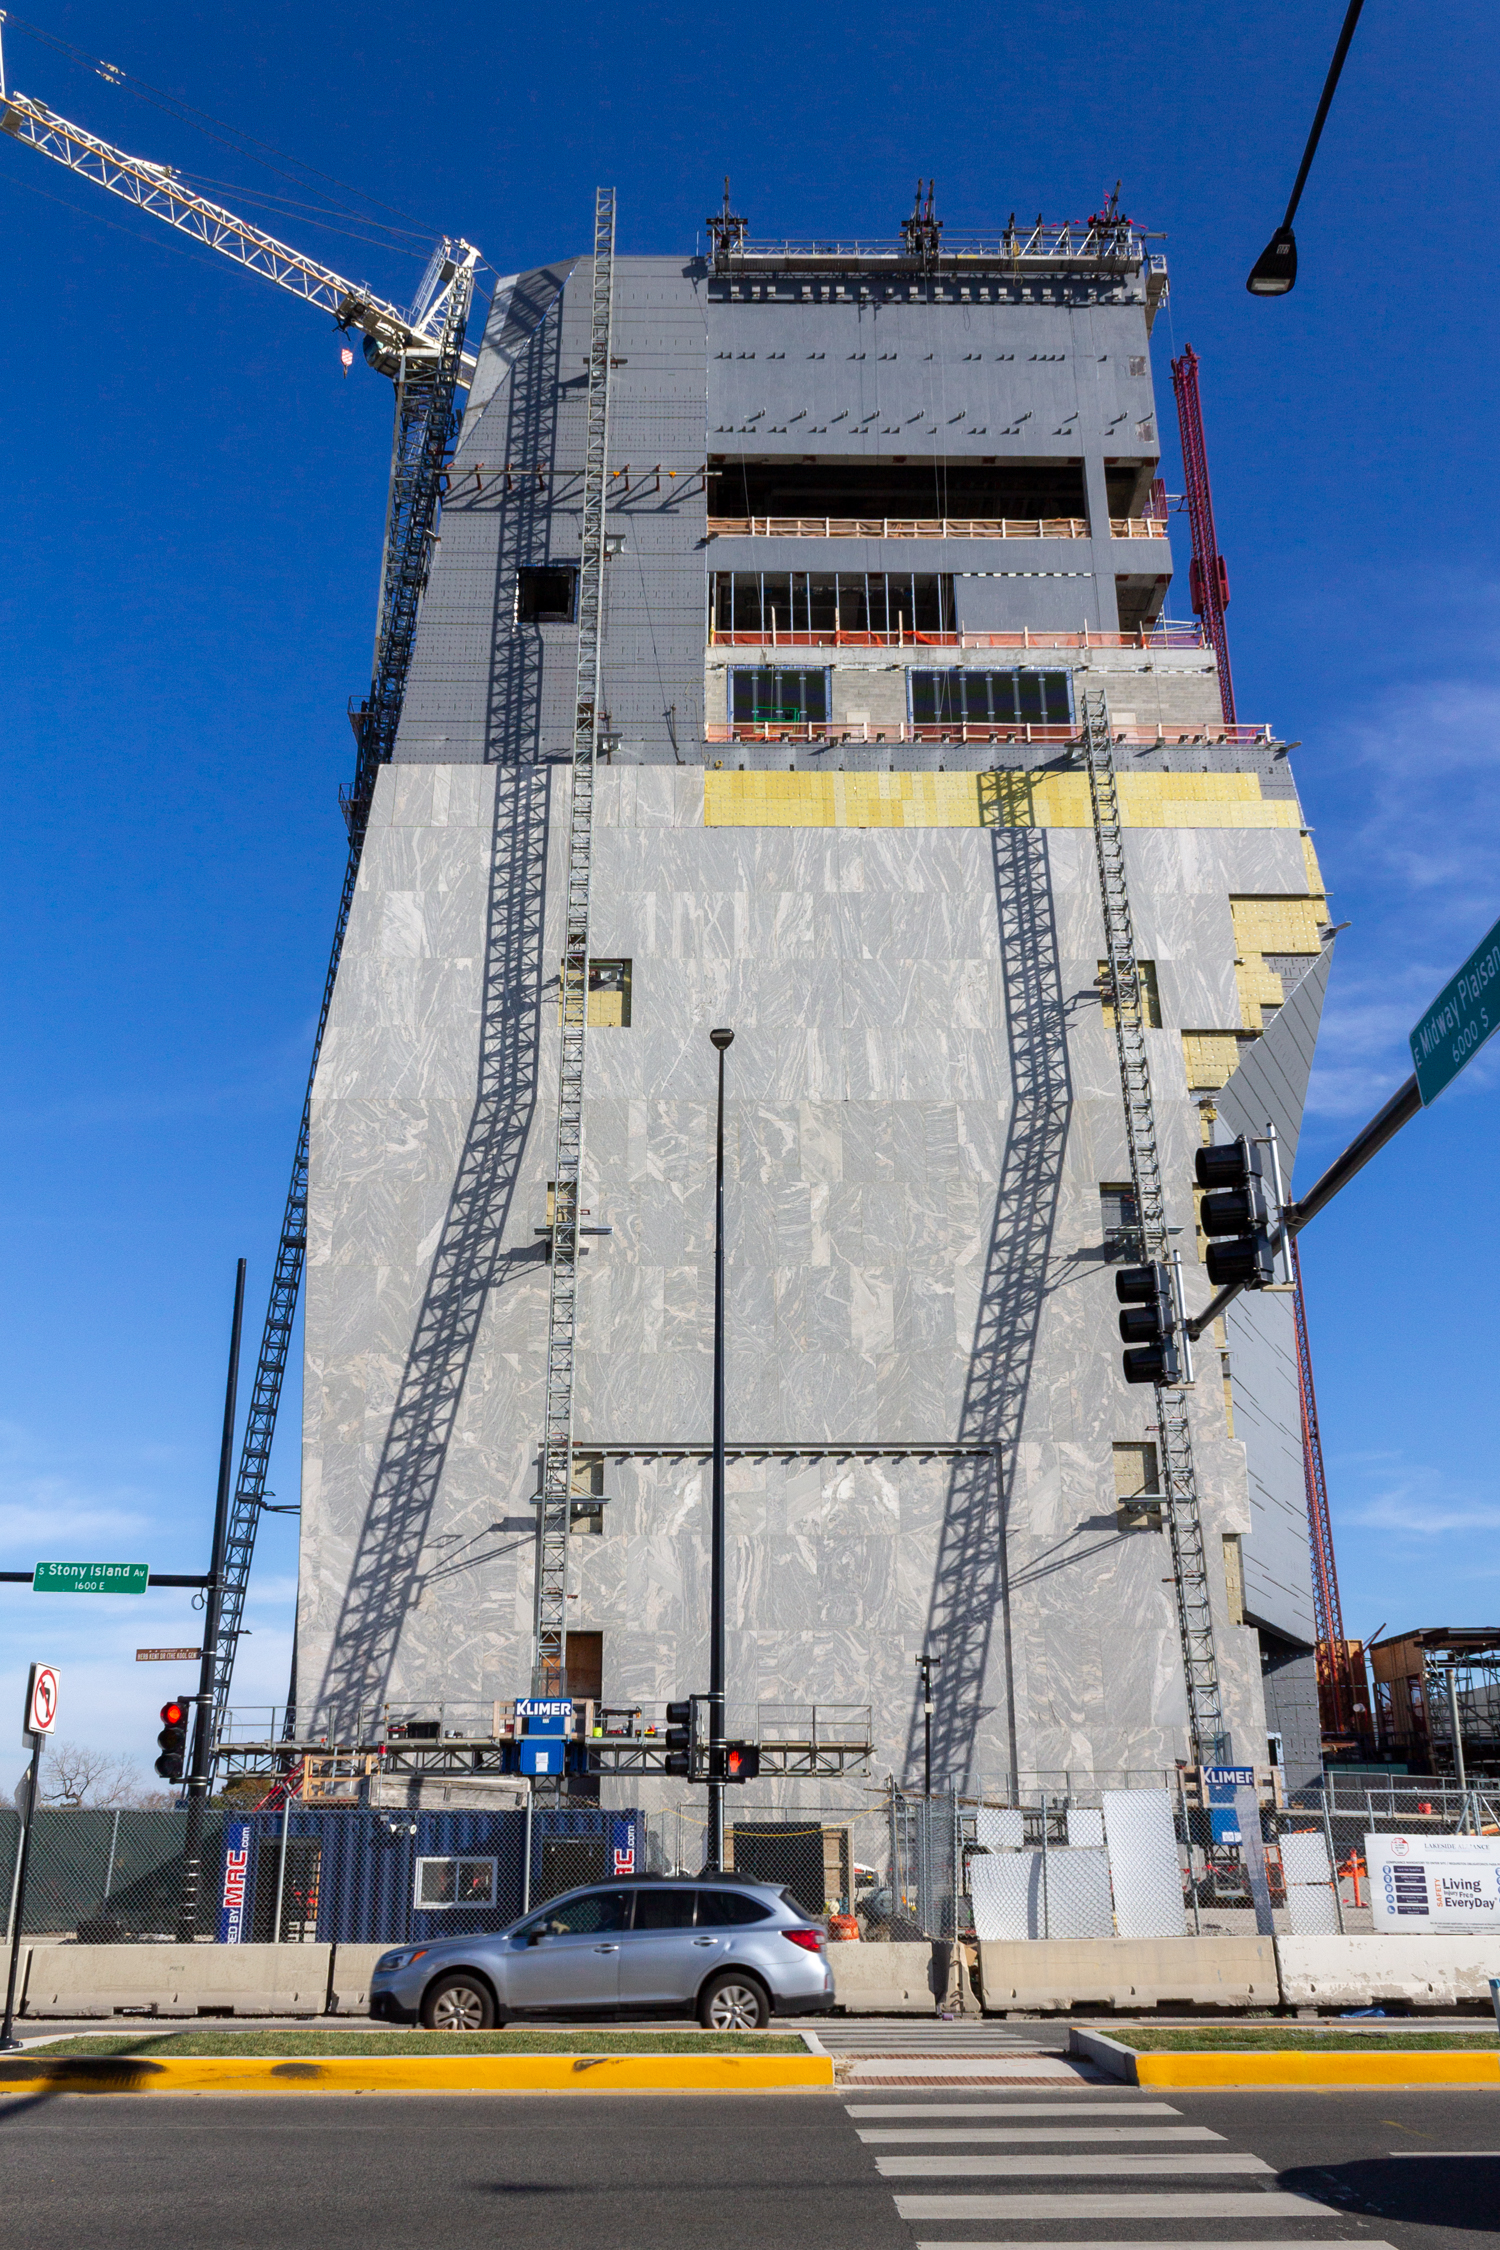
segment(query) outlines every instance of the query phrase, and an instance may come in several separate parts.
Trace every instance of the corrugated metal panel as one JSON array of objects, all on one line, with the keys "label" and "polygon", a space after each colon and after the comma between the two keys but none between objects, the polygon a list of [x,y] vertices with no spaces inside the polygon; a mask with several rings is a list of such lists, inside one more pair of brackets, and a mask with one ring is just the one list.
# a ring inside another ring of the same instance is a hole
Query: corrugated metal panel
[{"label": "corrugated metal panel", "polygon": [[[1236,1435],[1246,1446],[1253,1528],[1243,1547],[1246,1615],[1298,1643],[1316,1639],[1292,1304],[1288,1296],[1245,1293],[1226,1315]],[[1333,955],[1331,942],[1216,1098],[1220,1138],[1263,1136],[1268,1120],[1275,1122],[1286,1183],[1294,1167],[1316,1039]]]}]

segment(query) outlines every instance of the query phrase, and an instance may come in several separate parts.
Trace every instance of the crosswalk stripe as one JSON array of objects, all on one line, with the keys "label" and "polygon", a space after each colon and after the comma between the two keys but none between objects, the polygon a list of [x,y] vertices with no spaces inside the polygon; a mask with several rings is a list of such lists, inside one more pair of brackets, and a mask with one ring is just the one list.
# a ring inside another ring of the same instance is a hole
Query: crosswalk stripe
[{"label": "crosswalk stripe", "polygon": [[1165,2102],[1131,2102],[1122,2087],[1122,2099],[1104,2102],[1070,2100],[1054,2101],[951,2102],[929,2100],[882,2103],[845,2103],[848,2116],[858,2119],[893,2117],[967,2118],[1119,2118],[1124,2112],[1133,2117],[1181,2117],[1181,2112]]},{"label": "crosswalk stripe", "polygon": [[[1342,2218],[1344,2214],[1310,2198],[1283,2191],[1264,2190],[1201,2192],[1188,2191],[1107,2193],[1087,2191],[990,2194],[897,2194],[894,2198],[899,2216],[906,2219],[991,2219],[1035,2221],[1101,2219],[1249,2219],[1253,2220]],[[1376,2250],[1374,2245],[1361,2243],[1360,2250]]]},{"label": "crosswalk stripe", "polygon": [[1119,2154],[890,2155],[876,2157],[877,2168],[886,2178],[967,2174],[993,2176],[1076,2177],[1127,2178],[1147,2176],[1197,2176],[1231,2173],[1266,2175],[1274,2168],[1253,2153],[1226,2151],[1222,2153],[1141,2155]]},{"label": "crosswalk stripe", "polygon": [[1118,2126],[1077,2128],[1062,2126],[1021,2125],[996,2127],[860,2128],[859,2139],[869,2145],[924,2142],[957,2142],[990,2143],[1010,2141],[1062,2142],[1067,2144],[1116,2145],[1128,2142],[1220,2143],[1224,2136],[1204,2126]]}]

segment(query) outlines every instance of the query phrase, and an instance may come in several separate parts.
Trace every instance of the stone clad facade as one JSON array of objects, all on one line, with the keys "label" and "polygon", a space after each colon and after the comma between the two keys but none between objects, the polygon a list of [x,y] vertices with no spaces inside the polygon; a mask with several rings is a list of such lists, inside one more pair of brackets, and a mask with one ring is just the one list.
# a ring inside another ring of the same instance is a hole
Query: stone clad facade
[{"label": "stone clad facade", "polygon": [[[1157,456],[1144,267],[959,284],[889,274],[720,276],[691,261],[617,262],[615,407],[604,675],[612,755],[597,776],[591,952],[603,969],[589,1036],[584,1129],[588,1239],[574,1432],[599,1512],[574,1539],[569,1632],[598,1637],[606,1702],[658,1701],[705,1684],[714,1059],[707,1028],[734,1026],[728,1069],[730,1704],[872,1706],[876,1772],[916,1776],[915,1654],[942,1654],[933,1775],[964,1788],[1165,1768],[1186,1754],[1186,1709],[1166,1537],[1116,1504],[1150,1443],[1151,1397],[1120,1378],[1108,1195],[1129,1177],[1114,1039],[1097,985],[1102,939],[1094,840],[1072,723],[1016,716],[1104,685],[1117,729],[1133,908],[1161,1019],[1149,1037],[1164,1167],[1198,1299],[1190,1175],[1208,1104],[1260,1051],[1280,1056],[1278,1125],[1294,1144],[1326,970],[1326,903],[1280,744],[1223,740],[1210,651],[1158,623],[1171,557],[1149,503]],[[574,641],[557,575],[577,563],[588,260],[518,277],[497,290],[445,512],[395,764],[382,773],[313,1103],[298,1701],[311,1712],[505,1699],[529,1687],[562,903]],[[1193,1428],[1236,1755],[1265,1762],[1267,1635],[1283,1671],[1311,1642],[1308,1566],[1288,1438],[1289,1325],[1268,1302],[1242,1337],[1256,1390],[1235,1414],[1236,1325],[1201,1356]],[[1288,947],[1245,960],[1246,931]]]}]

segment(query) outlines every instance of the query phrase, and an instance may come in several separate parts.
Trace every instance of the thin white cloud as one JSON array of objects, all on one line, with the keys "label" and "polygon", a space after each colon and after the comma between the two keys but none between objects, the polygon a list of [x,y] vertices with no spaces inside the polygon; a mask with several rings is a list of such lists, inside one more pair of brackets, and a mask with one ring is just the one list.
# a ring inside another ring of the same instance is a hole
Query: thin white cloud
[{"label": "thin white cloud", "polygon": [[[1421,1012],[1500,911],[1500,670],[1499,593],[1485,589],[1469,612],[1474,630],[1460,641],[1434,631],[1427,676],[1377,689],[1368,704],[1319,746],[1319,766],[1330,779],[1316,793],[1328,799],[1324,843],[1335,918],[1354,923],[1336,958],[1308,1108],[1319,1115],[1369,1114],[1411,1070],[1406,1036]],[[1462,1098],[1472,1098],[1500,1083],[1499,1047],[1466,1069]]]}]

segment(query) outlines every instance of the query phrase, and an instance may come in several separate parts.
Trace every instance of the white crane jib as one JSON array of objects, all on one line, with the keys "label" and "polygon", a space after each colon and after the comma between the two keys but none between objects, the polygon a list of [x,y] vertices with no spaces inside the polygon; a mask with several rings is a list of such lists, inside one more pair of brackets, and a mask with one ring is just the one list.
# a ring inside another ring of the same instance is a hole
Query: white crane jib
[{"label": "white crane jib", "polygon": [[[404,365],[435,358],[440,350],[456,281],[472,274],[480,253],[461,239],[443,239],[434,253],[415,302],[407,313],[187,188],[172,168],[127,154],[25,95],[12,91],[0,95],[0,130],[314,305],[327,310],[340,328],[362,331],[366,359],[381,372],[395,376]],[[467,381],[476,363],[467,351],[461,358],[461,379]]]}]

